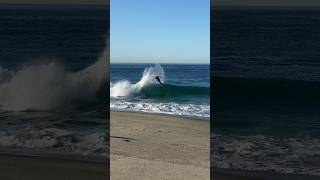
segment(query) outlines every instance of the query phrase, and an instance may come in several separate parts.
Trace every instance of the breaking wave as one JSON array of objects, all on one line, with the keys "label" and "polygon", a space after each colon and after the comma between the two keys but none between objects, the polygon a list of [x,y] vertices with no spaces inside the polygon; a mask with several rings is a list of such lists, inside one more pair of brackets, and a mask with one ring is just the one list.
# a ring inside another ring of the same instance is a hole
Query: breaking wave
[{"label": "breaking wave", "polygon": [[[184,96],[191,96],[204,95],[208,96],[210,92],[210,88],[206,87],[180,86],[168,84],[165,83],[164,75],[164,71],[160,65],[156,64],[154,67],[150,67],[145,69],[142,77],[140,81],[133,85],[130,81],[124,80],[113,83],[110,84],[110,97],[116,98],[123,97],[129,97],[127,98],[138,96],[142,98],[172,98]],[[157,75],[163,84],[160,84],[156,79]]]},{"label": "breaking wave", "polygon": [[0,108],[4,110],[15,111],[38,110],[45,110],[57,108],[76,101],[90,101],[94,100],[98,92],[104,87],[107,80],[107,64],[104,53],[94,64],[78,72],[69,72],[61,65],[59,63],[53,62],[41,64],[34,64],[16,71],[12,71],[0,67]]},{"label": "breaking wave", "polygon": [[[127,80],[122,80],[114,83],[110,83],[110,98],[111,96],[110,107],[112,110],[127,111],[135,111],[152,113],[156,113],[187,116],[206,118],[209,118],[210,112],[210,106],[206,103],[203,102],[209,101],[210,92],[210,88],[206,87],[186,86],[173,85],[166,83],[164,70],[158,63],[153,67],[145,68],[141,79],[136,83],[132,83]],[[160,84],[156,78],[157,75],[162,83]]]}]

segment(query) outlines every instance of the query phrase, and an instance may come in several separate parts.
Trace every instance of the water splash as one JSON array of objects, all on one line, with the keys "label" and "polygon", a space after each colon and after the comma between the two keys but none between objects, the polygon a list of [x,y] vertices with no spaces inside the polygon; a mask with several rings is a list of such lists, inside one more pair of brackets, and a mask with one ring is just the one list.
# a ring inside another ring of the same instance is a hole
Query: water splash
[{"label": "water splash", "polygon": [[126,80],[119,81],[115,83],[110,83],[110,97],[116,98],[117,97],[129,97],[134,96],[140,93],[141,90],[145,87],[149,85],[156,84],[158,84],[158,82],[155,77],[158,76],[163,84],[165,81],[163,68],[158,64],[157,64],[153,67],[149,67],[144,70],[143,75],[140,81],[134,84],[133,85],[130,81]]},{"label": "water splash", "polygon": [[35,64],[21,69],[15,72],[0,68],[0,108],[6,110],[14,111],[37,110],[47,110],[67,105],[75,101],[85,101],[90,100],[96,96],[96,92],[104,85],[107,79],[107,63],[105,53],[99,58],[99,60],[92,65],[78,72],[69,72],[61,65],[55,62],[40,64]]}]

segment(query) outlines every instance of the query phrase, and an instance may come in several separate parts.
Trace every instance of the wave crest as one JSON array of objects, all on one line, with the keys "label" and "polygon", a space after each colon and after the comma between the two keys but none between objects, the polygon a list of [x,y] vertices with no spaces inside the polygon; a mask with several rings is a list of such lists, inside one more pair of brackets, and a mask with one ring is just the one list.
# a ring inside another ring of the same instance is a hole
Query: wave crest
[{"label": "wave crest", "polygon": [[163,84],[165,82],[164,75],[164,71],[162,67],[158,64],[157,63],[154,67],[150,67],[145,69],[143,73],[143,75],[140,81],[133,85],[130,81],[126,80],[119,81],[115,83],[110,83],[110,97],[116,98],[119,97],[131,97],[141,93],[141,91],[144,87],[155,84],[159,84],[155,78],[157,76],[158,76]]}]

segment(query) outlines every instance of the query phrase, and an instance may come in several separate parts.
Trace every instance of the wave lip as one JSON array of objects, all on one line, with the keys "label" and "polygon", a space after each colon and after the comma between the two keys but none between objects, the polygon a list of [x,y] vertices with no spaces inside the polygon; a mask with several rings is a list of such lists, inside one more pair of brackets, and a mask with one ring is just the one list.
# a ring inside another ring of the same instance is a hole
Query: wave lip
[{"label": "wave lip", "polygon": [[144,87],[158,83],[155,77],[159,77],[163,84],[165,82],[164,75],[164,71],[160,65],[156,64],[154,67],[150,67],[145,69],[143,73],[143,75],[139,82],[133,84],[132,85],[130,81],[126,80],[119,81],[115,83],[110,83],[110,97],[116,98],[119,97],[130,97],[138,95]]}]

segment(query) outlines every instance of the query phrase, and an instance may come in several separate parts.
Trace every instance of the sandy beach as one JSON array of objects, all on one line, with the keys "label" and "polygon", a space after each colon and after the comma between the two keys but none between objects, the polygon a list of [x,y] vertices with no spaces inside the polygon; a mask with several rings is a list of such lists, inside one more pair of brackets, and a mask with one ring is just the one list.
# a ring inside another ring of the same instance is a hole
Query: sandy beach
[{"label": "sandy beach", "polygon": [[209,121],[205,120],[200,120],[188,118],[163,115],[159,115],[142,113],[116,112],[111,112],[111,178],[113,180],[124,180],[128,179],[133,180],[154,179],[166,179],[203,180],[210,179],[210,156],[209,133]]},{"label": "sandy beach", "polygon": [[3,180],[56,180],[89,180],[87,179],[96,180],[106,180],[109,175],[109,171],[107,167],[107,163],[99,162],[94,162],[74,160],[61,159],[55,158],[35,157],[27,156],[5,155],[0,155],[0,179]]}]

